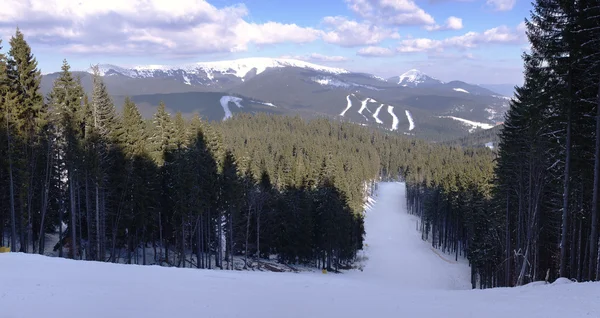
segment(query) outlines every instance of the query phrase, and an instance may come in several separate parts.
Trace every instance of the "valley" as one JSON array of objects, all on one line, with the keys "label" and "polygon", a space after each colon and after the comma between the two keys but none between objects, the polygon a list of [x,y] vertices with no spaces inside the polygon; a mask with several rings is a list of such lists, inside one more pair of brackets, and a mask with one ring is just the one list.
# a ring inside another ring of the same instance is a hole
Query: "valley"
[{"label": "valley", "polygon": [[[503,121],[503,116],[507,109],[510,98],[483,87],[459,81],[442,82],[414,69],[392,78],[384,79],[373,74],[361,73],[290,59],[258,58],[246,58],[237,60],[206,62],[176,66],[151,65],[126,68],[113,65],[99,65],[98,69],[110,92],[117,107],[122,105],[125,97],[129,97],[138,105],[143,116],[149,118],[154,114],[160,102],[164,102],[170,113],[180,112],[186,117],[198,112],[205,119],[219,121],[229,118],[237,113],[251,113],[264,112],[272,114],[298,116],[309,119],[325,117],[359,124],[433,140],[446,140],[464,136],[477,130],[488,129]],[[82,85],[87,92],[91,90],[91,69],[74,73],[81,77]],[[58,73],[44,75],[41,86],[42,91],[47,93]]]}]

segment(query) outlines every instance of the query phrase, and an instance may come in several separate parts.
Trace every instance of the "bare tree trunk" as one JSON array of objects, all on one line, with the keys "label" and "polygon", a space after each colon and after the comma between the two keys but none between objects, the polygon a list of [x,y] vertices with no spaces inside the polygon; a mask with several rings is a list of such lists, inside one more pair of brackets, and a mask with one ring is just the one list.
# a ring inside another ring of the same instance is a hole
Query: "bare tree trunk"
[{"label": "bare tree trunk", "polygon": [[244,260],[244,264],[245,262],[244,268],[247,268],[248,266],[248,251],[249,231],[250,227],[251,211],[251,205],[249,205],[247,215],[246,233],[245,240],[245,245]]},{"label": "bare tree trunk", "polygon": [[100,213],[99,186],[97,182],[96,181],[95,188],[95,195],[96,207],[95,211],[96,231],[96,259],[97,261],[101,261],[105,258],[104,257],[101,253],[101,249],[100,247],[101,243],[100,238]]},{"label": "bare tree trunk", "polygon": [[233,237],[234,239],[233,230],[233,210],[232,212],[230,208],[228,227],[229,225],[229,258],[229,265],[228,263],[229,269],[233,270],[233,265],[234,261],[233,256],[234,252],[233,250],[234,246],[234,242]]},{"label": "bare tree trunk", "polygon": [[260,218],[262,211],[258,209],[257,208],[256,215],[256,244],[257,244],[256,248],[257,250],[256,255],[257,259],[260,259]]},{"label": "bare tree trunk", "polygon": [[594,165],[594,178],[591,221],[590,250],[589,280],[594,280],[594,270],[597,272],[595,264],[598,250],[598,197],[600,189],[600,81],[599,83],[599,89],[597,99],[596,129],[596,131]]},{"label": "bare tree trunk", "polygon": [[71,259],[76,259],[76,246],[77,242],[76,235],[76,216],[77,218],[74,185],[75,183],[73,179],[74,177],[73,168],[71,167],[68,172],[69,176],[69,190],[71,222],[71,242],[70,255]]},{"label": "bare tree trunk", "polygon": [[506,243],[506,274],[505,278],[506,280],[505,285],[510,287],[511,283],[511,278],[510,274],[511,269],[510,265],[511,265],[510,259],[511,253],[511,245],[510,226],[510,222],[509,199],[509,195],[507,190],[506,207],[506,225],[505,229]]},{"label": "bare tree trunk", "polygon": [[45,237],[45,220],[48,208],[49,195],[50,173],[51,165],[52,161],[51,150],[51,138],[49,138],[48,143],[48,148],[46,162],[46,168],[44,180],[44,188],[42,193],[41,214],[41,219],[39,233],[38,242],[38,246],[39,254],[42,255],[44,254]]},{"label": "bare tree trunk", "polygon": [[13,170],[12,159],[11,142],[9,126],[9,116],[7,112],[6,121],[7,147],[8,158],[9,166],[9,190],[10,200],[11,233],[11,250],[16,252],[16,238],[17,234],[16,229],[16,218],[14,196],[14,189]]},{"label": "bare tree trunk", "polygon": [[93,234],[92,236],[91,214],[90,216],[91,205],[89,193],[89,181],[87,172],[86,170],[85,177],[85,197],[86,203],[85,201],[86,211],[86,220],[87,230],[88,242],[87,247],[86,258],[87,260],[91,260],[93,255],[92,250],[93,249],[92,240]]},{"label": "bare tree trunk", "polygon": [[218,228],[217,227],[218,245],[218,253],[216,265],[217,266],[221,269],[223,269],[222,261],[223,257],[222,234],[222,228],[223,214],[224,213],[220,212],[217,224]]},{"label": "bare tree trunk", "polygon": [[568,221],[569,195],[570,176],[571,154],[571,111],[570,107],[568,111],[567,124],[566,149],[566,153],[564,173],[564,177],[563,200],[561,228],[562,228],[561,234],[560,251],[560,268],[559,277],[566,277],[566,261],[568,245],[567,247]]},{"label": "bare tree trunk", "polygon": [[[83,230],[82,223],[81,202],[81,198],[80,187],[79,183],[76,183],[77,193],[76,192],[77,204],[77,211],[79,235],[79,247],[78,251],[80,259],[81,260],[83,260],[84,254]],[[87,253],[87,250],[84,252]]]},{"label": "bare tree trunk", "polygon": [[163,235],[162,218],[162,214],[160,210],[159,213],[159,255],[159,263],[162,263],[163,255]]}]

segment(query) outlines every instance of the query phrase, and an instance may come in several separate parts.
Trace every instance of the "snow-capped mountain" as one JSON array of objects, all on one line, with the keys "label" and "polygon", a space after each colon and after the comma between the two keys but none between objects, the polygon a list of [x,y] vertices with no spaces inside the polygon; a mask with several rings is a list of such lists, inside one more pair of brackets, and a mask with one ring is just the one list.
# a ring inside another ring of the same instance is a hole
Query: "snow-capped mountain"
[{"label": "snow-capped mountain", "polygon": [[439,80],[429,76],[420,71],[416,69],[412,69],[398,76],[393,77],[388,79],[388,81],[404,87],[410,87],[425,86],[430,85],[443,84],[443,82]]},{"label": "snow-capped mountain", "polygon": [[[434,138],[458,136],[474,130],[464,125],[465,121],[482,123],[478,130],[501,122],[509,101],[499,94],[483,87],[459,81],[443,82],[414,69],[387,80],[373,74],[356,72],[341,68],[320,65],[294,59],[264,58],[246,58],[234,60],[194,63],[183,65],[145,65],[124,67],[110,64],[99,65],[99,71],[114,99],[115,105],[120,106],[127,95],[139,106],[144,117],[151,117],[162,100],[171,111],[180,111],[186,114],[197,112],[211,120],[223,120],[241,112],[251,113],[264,112],[287,115],[298,115],[308,118],[325,116],[413,135]],[[59,73],[53,73],[42,76],[42,90],[44,94],[49,92]],[[86,91],[91,92],[91,69],[78,74]],[[466,121],[453,120],[449,116]]]},{"label": "snow-capped mountain", "polygon": [[[345,69],[329,67],[293,59],[261,58],[246,58],[242,59],[210,62],[202,62],[184,65],[143,65],[126,68],[107,64],[99,66],[100,75],[105,76],[120,75],[132,78],[163,78],[167,77],[177,79],[188,85],[221,86],[229,82],[234,82],[243,81],[253,76],[259,75],[269,69],[276,68],[298,68],[323,73],[336,75],[350,73]],[[88,72],[93,72],[90,68]]]}]

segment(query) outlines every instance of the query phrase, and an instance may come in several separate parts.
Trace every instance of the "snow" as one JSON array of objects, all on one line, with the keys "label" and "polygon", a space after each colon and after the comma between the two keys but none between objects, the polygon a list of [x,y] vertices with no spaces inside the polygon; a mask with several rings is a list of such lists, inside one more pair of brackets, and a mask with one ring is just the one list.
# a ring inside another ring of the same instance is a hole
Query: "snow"
[{"label": "snow", "polygon": [[484,146],[488,147],[488,148],[493,150],[494,148],[494,143],[492,142],[488,142],[484,144],[486,145]]},{"label": "snow", "polygon": [[254,58],[246,58],[231,60],[208,62],[201,62],[184,65],[142,65],[125,68],[112,65],[101,65],[101,75],[104,75],[108,70],[112,69],[126,76],[133,77],[151,77],[155,71],[161,71],[169,73],[178,70],[182,70],[190,74],[194,74],[205,73],[210,80],[214,79],[214,73],[229,74],[241,78],[245,77],[250,71],[255,70],[257,75],[269,68],[294,67],[309,69],[334,74],[344,74],[350,72],[344,69],[323,66],[303,61],[292,59],[282,59],[259,57]]},{"label": "snow", "polygon": [[383,124],[383,120],[382,122],[378,117],[379,113],[381,109],[384,105],[385,104],[381,104],[376,110],[374,114],[372,115],[374,119],[375,119],[378,124]]},{"label": "snow", "polygon": [[383,90],[372,86],[360,84],[349,82],[344,82],[338,79],[332,77],[326,76],[322,76],[318,77],[313,77],[310,79],[314,82],[319,84],[323,86],[331,86],[345,88],[356,87],[360,87],[372,90],[380,91]]},{"label": "snow", "polygon": [[399,120],[398,118],[393,111],[394,106],[389,106],[389,104],[387,110],[390,115],[391,115],[393,119],[391,131],[399,129],[398,128]]},{"label": "snow", "polygon": [[372,112],[367,108],[367,104],[368,102],[377,103],[377,101],[371,98],[366,98],[365,100],[361,101],[361,106],[357,113],[361,114],[364,117],[367,122],[368,120],[368,118],[362,113],[365,109],[369,112]]},{"label": "snow", "polygon": [[499,99],[508,100],[508,101],[512,100],[512,97],[505,96],[501,95],[493,95],[491,96]]},{"label": "snow", "polygon": [[464,262],[453,263],[451,257],[431,250],[430,244],[421,240],[416,228],[416,218],[405,213],[405,188],[403,183],[381,183],[375,197],[371,198],[369,203],[372,207],[366,214],[366,244],[363,271],[355,270],[339,274],[303,273],[275,273],[184,269],[78,261],[17,253],[0,254],[0,291],[1,317],[20,318],[55,316],[66,318],[140,317],[159,318],[179,316],[234,317],[287,317],[291,318],[330,317],[362,318],[367,317],[476,317],[499,318],[511,317],[544,318],[561,318],[600,317],[600,283],[575,283],[562,278],[551,284],[533,283],[523,287],[482,290],[468,290],[469,272]]},{"label": "snow", "polygon": [[491,124],[478,122],[472,121],[465,119],[452,116],[439,116],[439,118],[448,118],[459,121],[463,123],[467,126],[471,126],[472,127],[468,129],[470,133],[474,131],[478,128],[486,129],[490,129],[494,127],[495,126]]},{"label": "snow", "polygon": [[317,83],[324,86],[331,86],[347,88],[350,87],[350,84],[345,83],[336,79],[334,79],[330,77],[315,77],[311,79]]},{"label": "snow", "polygon": [[493,120],[497,113],[497,111],[491,108],[486,108],[485,111],[489,113],[488,120]]},{"label": "snow", "polygon": [[352,104],[351,100],[350,99],[350,95],[347,95],[346,100],[347,98],[347,106],[343,112],[339,114],[342,116],[344,116],[345,113],[351,108]]},{"label": "snow", "polygon": [[[416,83],[417,84],[422,82],[422,78],[425,76],[421,71],[414,69],[412,69],[408,71],[399,76],[398,84],[406,83],[407,82],[412,83]],[[407,85],[402,85],[405,86]]]},{"label": "snow", "polygon": [[468,94],[469,92],[467,90],[460,88],[453,88],[454,91],[466,93]]},{"label": "snow", "polygon": [[410,112],[407,110],[405,110],[405,113],[409,122],[409,131],[412,131],[415,127],[414,121],[412,117]]},{"label": "snow", "polygon": [[183,76],[184,82],[185,84],[190,85],[191,85],[191,83],[189,77],[186,75]]},{"label": "snow", "polygon": [[232,117],[232,113],[229,107],[229,103],[232,102],[239,108],[244,108],[241,104],[242,99],[238,97],[232,96],[224,96],[220,98],[220,103],[225,113],[223,120],[225,120],[231,117]]}]

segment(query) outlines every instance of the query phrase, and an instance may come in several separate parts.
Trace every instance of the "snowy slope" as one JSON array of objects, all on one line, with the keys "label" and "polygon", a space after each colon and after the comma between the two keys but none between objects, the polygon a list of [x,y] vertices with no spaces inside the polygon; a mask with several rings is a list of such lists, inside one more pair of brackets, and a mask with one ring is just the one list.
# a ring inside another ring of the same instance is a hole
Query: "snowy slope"
[{"label": "snowy slope", "polygon": [[153,77],[156,71],[161,71],[167,73],[174,73],[178,71],[182,71],[188,74],[197,74],[201,73],[206,74],[209,79],[213,79],[215,74],[227,74],[242,78],[246,76],[250,71],[255,70],[257,75],[269,68],[293,67],[309,69],[322,72],[334,74],[344,74],[349,72],[345,69],[329,67],[293,59],[282,59],[257,57],[258,58],[246,58],[234,60],[230,60],[210,62],[202,62],[184,65],[141,65],[128,68],[119,67],[114,65],[100,65],[100,75],[105,77],[111,69],[123,75],[134,78],[142,78]]},{"label": "snowy slope", "polygon": [[414,121],[411,114],[408,110],[405,110],[405,113],[409,122],[409,131],[412,131],[415,127]]},{"label": "snowy slope", "polygon": [[350,95],[347,95],[346,99],[347,101],[347,105],[345,109],[340,113],[340,116],[344,116],[347,111],[352,107],[352,103],[350,99]]},{"label": "snowy slope", "polygon": [[470,133],[474,131],[478,128],[486,129],[490,129],[494,127],[494,125],[486,123],[477,122],[465,119],[452,116],[439,116],[439,118],[449,118],[458,121],[462,122],[464,125],[470,127],[469,130]]},{"label": "snowy slope", "polygon": [[383,120],[382,122],[378,117],[379,113],[381,109],[384,105],[385,104],[381,104],[376,110],[374,114],[372,115],[374,119],[375,119],[378,124],[383,124]]},{"label": "snowy slope", "polygon": [[415,317],[560,318],[600,317],[600,283],[570,283],[563,280],[555,284],[534,283],[524,287],[486,290],[458,290],[468,288],[468,269],[464,263],[453,263],[451,258],[439,252],[434,253],[416,230],[416,219],[405,212],[405,186],[400,183],[385,183],[380,185],[366,218],[365,265],[363,272],[357,270],[342,274],[245,272],[170,268],[77,261],[16,253],[0,254],[0,317],[13,318],[47,317],[76,318],[132,317],[159,318],[180,316],[272,318],[343,317],[347,318],[384,317]]},{"label": "snowy slope", "polygon": [[416,87],[422,84],[429,84],[427,85],[436,84],[442,84],[443,82],[429,76],[420,71],[415,69],[412,69],[398,76],[388,79],[389,82],[394,82],[399,85],[405,87]]},{"label": "snowy slope", "polygon": [[239,108],[244,108],[241,104],[242,99],[238,97],[232,96],[224,96],[220,98],[220,103],[225,113],[223,120],[227,119],[231,117],[232,117],[232,113],[229,107],[229,103],[232,102]]},{"label": "snowy slope", "polygon": [[393,111],[394,107],[388,105],[387,112],[392,116],[393,120],[391,130],[397,130],[398,128],[399,120],[398,118]]}]

